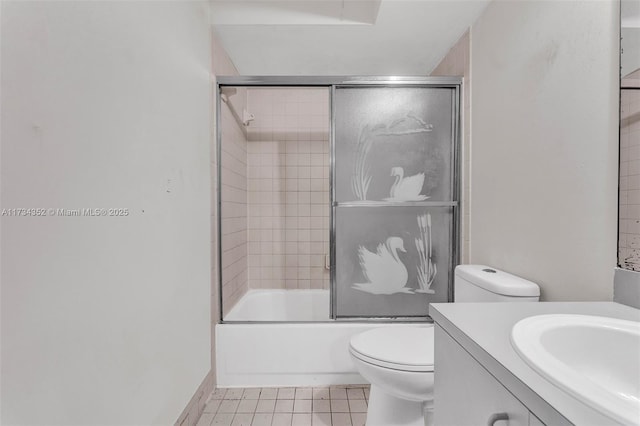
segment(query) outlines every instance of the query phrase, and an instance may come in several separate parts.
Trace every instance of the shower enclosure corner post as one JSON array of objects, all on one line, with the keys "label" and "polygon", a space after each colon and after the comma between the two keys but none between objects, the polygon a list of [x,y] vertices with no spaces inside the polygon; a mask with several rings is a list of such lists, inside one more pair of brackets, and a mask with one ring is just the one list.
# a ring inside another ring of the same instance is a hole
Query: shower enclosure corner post
[{"label": "shower enclosure corner post", "polygon": [[[453,166],[454,164],[453,177],[453,184],[454,198],[458,203],[453,207],[454,211],[454,225],[452,228],[452,241],[454,242],[453,251],[451,258],[450,270],[453,271],[456,266],[460,263],[461,256],[460,251],[464,245],[464,241],[461,241],[462,235],[461,229],[462,217],[462,202],[468,203],[468,200],[461,200],[462,188],[462,178],[461,174],[462,170],[462,136],[460,127],[462,122],[461,117],[461,98],[462,78],[455,87],[453,109],[453,113],[454,121],[452,130],[454,135]],[[454,302],[454,290],[455,282],[451,276],[448,291],[448,302]]]},{"label": "shower enclosure corner post", "polygon": [[216,218],[217,226],[216,230],[217,236],[217,255],[215,260],[217,280],[218,312],[217,315],[219,324],[224,322],[223,314],[222,263],[222,193],[221,189],[222,177],[221,152],[222,154],[222,131],[221,108],[221,84],[216,80],[216,97],[215,101],[216,109],[215,126],[216,148],[216,178],[215,187],[217,200],[216,201]]},{"label": "shower enclosure corner post", "polygon": [[336,282],[336,277],[335,238],[335,150],[335,107],[334,103],[335,93],[335,85],[331,85],[329,95],[330,118],[329,123],[330,127],[329,132],[329,164],[330,170],[329,174],[330,184],[330,215],[329,219],[330,225],[330,239],[329,243],[330,251],[330,284],[330,318],[336,320],[335,305],[337,301],[335,300],[337,292],[335,288]]}]

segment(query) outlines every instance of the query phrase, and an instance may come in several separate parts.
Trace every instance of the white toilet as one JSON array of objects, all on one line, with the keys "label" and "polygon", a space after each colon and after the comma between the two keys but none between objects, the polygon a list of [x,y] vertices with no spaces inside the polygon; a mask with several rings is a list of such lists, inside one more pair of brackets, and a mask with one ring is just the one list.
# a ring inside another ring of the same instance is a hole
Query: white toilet
[{"label": "white toilet", "polygon": [[[368,408],[366,426],[429,426],[433,424],[434,344],[434,329],[432,324],[396,327],[381,327],[351,337],[349,349],[358,370],[363,377],[371,383],[371,389]],[[539,298],[539,287],[534,283],[513,275],[482,265],[461,265],[455,268],[454,285],[454,302],[537,302]]]}]

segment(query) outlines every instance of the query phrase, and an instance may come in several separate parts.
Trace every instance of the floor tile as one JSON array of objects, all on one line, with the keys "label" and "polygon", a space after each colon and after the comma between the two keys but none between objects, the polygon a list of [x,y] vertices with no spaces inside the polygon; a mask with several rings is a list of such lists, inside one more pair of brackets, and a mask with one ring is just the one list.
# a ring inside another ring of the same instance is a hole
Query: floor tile
[{"label": "floor tile", "polygon": [[258,401],[257,399],[247,399],[245,400],[240,400],[240,402],[237,408],[236,412],[241,413],[253,413],[255,412],[257,407]]},{"label": "floor tile", "polygon": [[222,400],[218,399],[210,399],[208,403],[205,405],[204,412],[211,413],[216,413],[220,404]]},{"label": "floor tile", "polygon": [[247,388],[246,390],[245,388],[243,395],[242,394],[242,399],[259,399],[261,393],[261,389],[259,388]]},{"label": "floor tile", "polygon": [[266,400],[259,400],[256,408],[256,412],[261,413],[273,413],[273,412],[275,408],[276,400],[264,399]]},{"label": "floor tile", "polygon": [[234,414],[226,413],[218,413],[214,418],[212,423],[210,424],[213,426],[231,426],[232,420],[233,420]]},{"label": "floor tile", "polygon": [[227,389],[225,388],[218,388],[212,393],[210,398],[213,399],[219,399],[219,400],[223,399]]},{"label": "floor tile", "polygon": [[209,397],[197,426],[365,426],[366,420],[367,405],[370,389],[369,385],[340,385],[327,387],[242,388],[217,388]]},{"label": "floor tile", "polygon": [[312,422],[311,413],[294,413],[292,417],[292,426],[311,426],[311,420]]},{"label": "floor tile", "polygon": [[349,405],[347,400],[333,399],[329,401],[331,401],[331,412],[334,413],[349,413]]},{"label": "floor tile", "polygon": [[331,413],[313,413],[312,416],[312,426],[332,426],[331,415]]},{"label": "floor tile", "polygon": [[234,416],[231,426],[251,426],[251,424],[253,417],[253,413],[249,414],[250,413],[239,413]]},{"label": "floor tile", "polygon": [[312,395],[313,389],[311,388],[296,388],[295,395],[295,399],[311,400],[312,399]]},{"label": "floor tile", "polygon": [[353,388],[351,389],[347,389],[347,393],[348,399],[356,399],[363,400],[365,399],[364,392],[362,388]]},{"label": "floor tile", "polygon": [[236,400],[226,399],[221,402],[221,403],[218,409],[218,413],[235,413],[237,409],[240,402],[240,400]]},{"label": "floor tile", "polygon": [[274,412],[281,412],[292,413],[293,411],[294,400],[277,400],[276,403],[275,407]]},{"label": "floor tile", "polygon": [[330,412],[330,400],[313,400],[312,409],[313,412]]},{"label": "floor tile", "polygon": [[330,399],[329,388],[313,388],[313,399]]},{"label": "floor tile", "polygon": [[309,400],[303,399],[298,399],[294,401],[294,407],[293,412],[296,413],[311,413],[312,409],[312,400],[308,399]]},{"label": "floor tile", "polygon": [[332,387],[330,389],[330,398],[333,399],[347,399],[347,396],[346,389],[342,388]]},{"label": "floor tile", "polygon": [[224,399],[241,399],[244,392],[244,388],[229,388],[226,393]]},{"label": "floor tile", "polygon": [[366,413],[367,411],[367,404],[364,399],[362,400],[349,400],[349,408],[351,413]]},{"label": "floor tile", "polygon": [[212,413],[208,413],[206,412],[202,414],[200,418],[196,424],[196,426],[210,426],[216,414]]},{"label": "floor tile", "polygon": [[332,426],[352,426],[351,418],[349,413],[332,413]]},{"label": "floor tile", "polygon": [[260,394],[260,399],[273,399],[273,400],[277,399],[278,392],[278,388],[262,388],[262,390]]},{"label": "floor tile", "polygon": [[292,413],[274,413],[272,422],[272,426],[291,426],[292,418]]},{"label": "floor tile", "polygon": [[271,426],[273,415],[272,413],[256,413],[252,421],[251,426]]},{"label": "floor tile", "polygon": [[294,399],[295,395],[295,388],[280,388],[278,391],[278,395],[277,399]]},{"label": "floor tile", "polygon": [[365,426],[366,422],[366,414],[364,413],[351,413],[352,425],[355,426]]}]

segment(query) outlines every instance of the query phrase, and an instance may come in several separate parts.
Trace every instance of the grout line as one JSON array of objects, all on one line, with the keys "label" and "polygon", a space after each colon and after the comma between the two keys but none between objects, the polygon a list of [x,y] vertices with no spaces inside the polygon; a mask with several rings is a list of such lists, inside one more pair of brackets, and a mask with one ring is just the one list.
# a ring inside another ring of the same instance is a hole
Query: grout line
[{"label": "grout line", "polygon": [[[300,415],[313,419],[315,415],[325,417],[329,417],[330,421],[329,426],[331,426],[334,414],[342,416],[347,415],[352,425],[354,415],[358,417],[367,413],[356,412],[352,412],[352,401],[363,401],[368,407],[368,399],[365,391],[368,386],[364,385],[341,385],[343,386],[301,387],[266,388],[221,388],[214,391],[209,397],[207,405],[213,401],[217,401],[217,406],[215,411],[208,411],[207,414],[213,416],[211,420],[210,426],[212,425],[215,418],[218,414],[231,415],[231,425],[240,415],[247,416],[251,416],[250,425],[254,422],[256,415],[271,415],[271,421],[270,426],[274,426],[274,417],[277,415],[287,415],[292,419],[288,426],[292,426],[294,417],[299,418]],[[268,399],[261,399],[264,389],[274,389],[276,398],[268,401],[273,401],[274,410],[265,413],[256,411],[259,401],[265,401]],[[241,402],[246,400],[255,401],[256,406],[252,412],[246,413],[242,413],[238,412]],[[291,401],[293,404],[291,411],[281,412],[275,412],[275,406],[279,400],[282,401]],[[219,410],[224,401],[233,401],[238,402],[233,413],[221,413]],[[335,412],[332,410],[331,401],[347,401],[348,412]],[[309,401],[312,409],[308,412],[295,412],[295,401]],[[324,399],[313,399],[313,389],[319,389],[329,391],[328,398]],[[348,398],[345,399],[331,398],[330,389],[342,389]],[[314,410],[314,405],[318,401],[325,401],[328,406],[328,411],[318,412]],[[349,394],[348,389],[358,389],[362,392],[364,399],[359,399],[349,398]],[[290,393],[293,389],[293,397],[285,399],[277,399],[280,389],[288,389],[288,393],[287,397],[291,397]],[[246,391],[254,389],[260,390],[253,395],[257,398],[245,398]],[[301,389],[300,394],[306,393],[310,393],[310,399],[294,398],[298,393],[298,389]],[[220,392],[224,389],[223,398],[211,398],[215,392]],[[233,392],[235,393],[236,398],[225,398]]]}]

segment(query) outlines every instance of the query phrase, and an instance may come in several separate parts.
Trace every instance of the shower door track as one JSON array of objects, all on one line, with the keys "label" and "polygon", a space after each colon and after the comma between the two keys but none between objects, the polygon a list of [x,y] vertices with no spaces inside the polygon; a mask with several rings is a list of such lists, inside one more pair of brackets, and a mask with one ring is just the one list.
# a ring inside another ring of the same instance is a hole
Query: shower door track
[{"label": "shower door track", "polygon": [[369,85],[378,87],[385,86],[418,86],[441,87],[458,87],[462,84],[462,79],[458,77],[432,77],[410,76],[217,76],[216,81],[218,86],[280,86],[278,87],[296,86],[313,87],[311,86],[359,85]]}]

